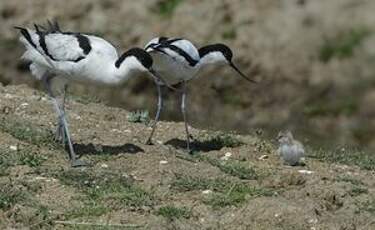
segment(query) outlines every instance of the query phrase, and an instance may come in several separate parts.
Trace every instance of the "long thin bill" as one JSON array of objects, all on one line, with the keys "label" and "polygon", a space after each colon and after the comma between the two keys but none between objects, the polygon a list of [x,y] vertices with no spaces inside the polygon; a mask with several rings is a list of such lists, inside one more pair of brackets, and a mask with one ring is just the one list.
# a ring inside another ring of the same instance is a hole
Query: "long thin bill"
[{"label": "long thin bill", "polygon": [[152,68],[149,69],[149,70],[154,80],[159,81],[161,82],[169,88],[173,90],[177,90],[177,89],[170,85],[161,77],[159,73],[158,73]]},{"label": "long thin bill", "polygon": [[249,78],[244,74],[232,63],[228,64],[242,77],[248,81],[254,83],[258,83],[258,82],[254,80]]}]

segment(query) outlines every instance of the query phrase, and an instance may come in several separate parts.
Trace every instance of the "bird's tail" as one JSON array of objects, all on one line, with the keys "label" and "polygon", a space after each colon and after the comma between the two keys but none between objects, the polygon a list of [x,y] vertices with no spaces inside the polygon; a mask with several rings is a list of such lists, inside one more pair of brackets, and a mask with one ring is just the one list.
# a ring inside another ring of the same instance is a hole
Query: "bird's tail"
[{"label": "bird's tail", "polygon": [[[22,36],[20,39],[20,41],[26,45],[28,44],[35,48],[36,49],[37,49],[37,45],[35,43],[32,38],[32,35],[27,28],[19,27],[20,26],[16,26],[13,28],[20,30],[20,32]],[[25,43],[26,42],[28,43]]]}]

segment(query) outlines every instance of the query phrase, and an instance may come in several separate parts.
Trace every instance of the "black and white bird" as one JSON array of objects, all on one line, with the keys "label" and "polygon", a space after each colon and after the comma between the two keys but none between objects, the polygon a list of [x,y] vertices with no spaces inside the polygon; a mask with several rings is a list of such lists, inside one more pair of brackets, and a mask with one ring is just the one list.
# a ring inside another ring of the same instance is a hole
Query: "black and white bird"
[{"label": "black and white bird", "polygon": [[65,143],[65,137],[68,144],[72,166],[82,166],[86,163],[78,159],[73,147],[65,115],[64,104],[65,99],[61,102],[58,101],[51,89],[51,79],[56,78],[62,78],[66,84],[72,81],[100,85],[116,85],[121,84],[130,78],[146,72],[157,82],[162,81],[158,74],[152,69],[153,61],[151,56],[141,48],[132,48],[119,56],[115,47],[107,41],[101,38],[96,36],[73,32],[63,32],[57,23],[48,22],[48,28],[36,25],[34,29],[19,27],[14,27],[20,30],[21,34],[20,40],[26,49],[22,58],[30,62],[30,69],[33,76],[38,80],[42,81],[53,103],[54,108],[58,116],[58,124],[56,133],[56,137]]},{"label": "black and white bird", "polygon": [[[145,50],[150,53],[153,58],[155,71],[162,75],[164,80],[171,85],[182,83],[181,98],[181,109],[185,125],[187,144],[187,150],[190,151],[190,135],[188,130],[186,104],[187,82],[195,77],[197,74],[203,67],[211,65],[228,65],[234,69],[240,76],[250,82],[256,83],[257,82],[249,78],[239,70],[233,62],[233,52],[229,47],[223,44],[213,44],[202,47],[198,49],[188,40],[179,38],[155,37],[145,45]],[[157,84],[158,96],[158,107],[151,133],[146,143],[148,144],[152,144],[152,138],[156,128],[156,125],[160,117],[161,110],[163,105],[163,101],[161,87],[162,84]]]}]

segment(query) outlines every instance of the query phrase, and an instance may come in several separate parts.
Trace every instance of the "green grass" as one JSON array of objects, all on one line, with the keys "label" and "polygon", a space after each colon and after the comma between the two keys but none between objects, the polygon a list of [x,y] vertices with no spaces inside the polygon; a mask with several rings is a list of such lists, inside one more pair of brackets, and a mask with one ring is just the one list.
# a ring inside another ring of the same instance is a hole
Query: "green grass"
[{"label": "green grass", "polygon": [[207,189],[215,191],[221,191],[221,189],[229,189],[227,188],[228,184],[228,181],[224,179],[220,178],[210,179],[202,177],[194,177],[188,176],[176,175],[176,179],[174,181],[171,185],[173,188],[181,192],[200,190],[207,190]]},{"label": "green grass", "polygon": [[223,172],[230,175],[237,177],[241,179],[255,180],[259,177],[254,169],[244,165],[246,163],[239,162],[234,160],[230,160],[224,161],[212,157],[200,155],[198,156],[197,156],[200,160],[208,163],[212,165],[213,166],[217,167]]},{"label": "green grass", "polygon": [[83,202],[83,206],[78,208],[74,208],[68,212],[64,213],[65,218],[69,219],[73,219],[83,217],[98,217],[103,215],[111,211],[111,208],[104,205],[99,202],[97,202],[94,200],[84,200]]},{"label": "green grass", "polygon": [[172,15],[177,7],[179,7],[177,6],[183,2],[183,0],[159,0],[158,2],[157,9],[157,13],[162,16],[164,17],[168,17]]},{"label": "green grass", "polygon": [[26,199],[26,195],[23,191],[18,188],[16,188],[9,184],[0,184],[0,209],[5,210],[9,209],[10,208],[15,204],[23,201]]},{"label": "green grass", "polygon": [[183,218],[185,219],[189,219],[191,216],[192,215],[191,210],[185,207],[177,207],[169,205],[161,207],[157,210],[156,214],[162,216],[166,218],[170,221]]},{"label": "green grass", "polygon": [[30,148],[26,147],[22,147],[21,149],[14,151],[7,148],[0,148],[0,175],[2,175],[6,174],[7,169],[14,166],[19,165],[27,165],[34,168],[40,166],[43,162],[47,160],[47,157],[37,152]]},{"label": "green grass", "polygon": [[374,214],[375,214],[375,199],[373,199],[375,198],[371,199],[365,202],[362,202],[360,205],[360,210],[366,211],[371,213]]},{"label": "green grass", "polygon": [[230,206],[238,206],[242,204],[252,197],[265,196],[271,196],[275,193],[268,189],[255,187],[242,182],[236,182],[221,178],[212,179],[200,177],[194,177],[177,175],[175,181],[171,184],[172,188],[180,192],[195,191],[210,190],[214,192],[204,199],[204,203],[205,203],[215,208]]},{"label": "green grass", "polygon": [[324,161],[331,163],[351,165],[355,165],[365,170],[375,170],[375,154],[357,150],[352,148],[339,148],[334,150],[326,150],[320,149],[318,150],[310,151],[309,157]]},{"label": "green grass", "polygon": [[53,141],[53,136],[51,132],[35,126],[29,122],[21,119],[0,117],[0,131],[5,132],[17,139],[28,143],[33,145],[40,146],[46,146],[52,149],[56,149],[60,147]]},{"label": "green grass", "polygon": [[[64,184],[78,188],[85,196],[80,198],[84,200],[89,200],[97,209],[95,212],[101,213],[109,210],[102,208],[107,207],[114,209],[125,207],[131,207],[140,208],[144,206],[152,206],[154,202],[153,197],[150,193],[135,185],[128,179],[120,175],[107,172],[98,173],[83,171],[69,170],[58,174],[57,176],[61,181]],[[85,213],[85,210],[80,211]]]},{"label": "green grass", "polygon": [[338,181],[347,182],[357,186],[361,186],[365,184],[361,181],[357,179],[347,176],[342,176],[336,179]]},{"label": "green grass", "polygon": [[352,196],[357,196],[362,194],[366,194],[368,193],[368,189],[362,186],[360,186],[354,185],[350,191],[349,194]]},{"label": "green grass", "polygon": [[137,123],[142,123],[147,125],[150,121],[150,119],[149,112],[147,110],[141,110],[137,111],[131,112],[127,115],[127,118],[128,122]]},{"label": "green grass", "polygon": [[228,133],[222,133],[220,132],[216,134],[209,137],[205,142],[210,143],[210,145],[214,146],[227,147],[231,148],[238,147],[244,144],[243,143],[243,142],[239,140],[235,137],[235,135]]},{"label": "green grass", "polygon": [[102,100],[94,95],[84,95],[84,94],[77,96],[79,95],[76,95],[68,94],[67,97],[69,100],[73,100],[82,104],[87,105],[92,103],[99,104],[97,103],[102,103]]},{"label": "green grass", "polygon": [[357,29],[352,29],[343,33],[339,36],[335,38],[327,39],[321,47],[319,53],[319,59],[325,63],[330,61],[331,59],[336,58],[342,59],[352,57],[355,49],[362,44],[363,40],[371,34],[369,30],[365,28],[355,28]]},{"label": "green grass", "polygon": [[214,193],[207,198],[204,202],[209,205],[215,208],[219,208],[229,206],[238,206],[244,203],[248,198],[252,197],[252,198],[256,197],[265,196],[272,196],[274,193],[268,189],[260,188],[253,187],[242,184],[238,184],[234,183],[230,189],[224,193]]}]

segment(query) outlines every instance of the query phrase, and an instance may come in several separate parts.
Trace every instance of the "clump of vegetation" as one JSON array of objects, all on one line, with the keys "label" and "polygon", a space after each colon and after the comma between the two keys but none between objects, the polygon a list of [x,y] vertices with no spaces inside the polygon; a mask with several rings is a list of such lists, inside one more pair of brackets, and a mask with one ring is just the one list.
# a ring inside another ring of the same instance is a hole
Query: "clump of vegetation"
[{"label": "clump of vegetation", "polygon": [[147,125],[150,121],[150,119],[149,112],[147,110],[140,110],[132,112],[131,112],[127,115],[127,119],[129,122],[136,123],[142,123]]},{"label": "clump of vegetation", "polygon": [[353,186],[351,190],[349,192],[350,195],[353,196],[357,196],[362,194],[366,194],[368,193],[368,189],[366,187],[360,186],[354,185],[356,186]]},{"label": "clump of vegetation", "polygon": [[189,219],[191,216],[191,210],[185,207],[176,207],[171,205],[167,205],[167,206],[160,207],[157,211],[156,214],[162,216],[166,218],[170,221],[174,221],[173,220],[182,218]]},{"label": "clump of vegetation", "polygon": [[44,130],[40,128],[36,127],[29,122],[28,121],[11,118],[0,117],[0,131],[5,132],[11,135],[15,138],[28,143],[38,146],[47,146],[53,149],[58,148],[53,140],[53,136],[51,132],[47,130]]},{"label": "clump of vegetation", "polygon": [[364,28],[358,28],[356,29],[352,29],[346,32],[335,38],[326,40],[320,49],[319,58],[322,62],[328,62],[334,58],[340,58],[340,59],[352,57],[355,48],[361,45],[364,39],[372,33],[368,29]]},{"label": "clump of vegetation", "polygon": [[235,136],[234,134],[221,132],[216,132],[212,134],[207,134],[201,137],[202,140],[198,141],[197,141],[193,144],[197,147],[196,148],[202,151],[206,151],[219,150],[225,147],[232,148],[238,147],[243,145],[244,143]]},{"label": "clump of vegetation", "polygon": [[369,170],[375,170],[375,155],[373,154],[351,148],[338,148],[334,150],[325,150],[321,149],[313,151],[308,151],[310,152],[308,156],[312,158],[318,159],[322,161],[326,161],[330,163],[344,164],[349,165],[354,165],[358,166],[362,169]]},{"label": "clump of vegetation", "polygon": [[244,164],[234,160],[230,160],[224,161],[214,158],[206,156],[198,156],[199,159],[208,163],[212,165],[213,166],[217,167],[223,172],[230,175],[237,177],[241,179],[255,180],[259,178],[255,170],[249,167],[242,165]]},{"label": "clump of vegetation", "polygon": [[162,16],[167,17],[171,16],[179,4],[183,2],[183,0],[162,0],[158,1],[158,8],[157,12]]},{"label": "clump of vegetation", "polygon": [[18,188],[14,186],[14,187],[9,184],[1,184],[0,187],[0,209],[5,210],[6,210],[12,207],[13,205],[22,201],[25,199],[25,194],[23,191]]},{"label": "clump of vegetation", "polygon": [[6,170],[10,167],[18,165],[27,165],[31,167],[36,167],[41,165],[48,158],[45,156],[41,155],[30,148],[23,148],[15,151],[8,149],[4,148],[0,148],[0,175],[6,172]]},{"label": "clump of vegetation", "polygon": [[205,203],[210,205],[215,208],[217,208],[229,206],[237,206],[243,203],[250,197],[268,196],[272,196],[274,193],[269,190],[262,188],[258,188],[249,186],[242,184],[232,184],[230,189],[224,193],[215,193],[208,197],[205,201]]},{"label": "clump of vegetation", "polygon": [[183,192],[189,191],[204,190],[211,190],[213,193],[206,198],[205,198],[204,202],[209,205],[213,207],[237,206],[245,202],[248,198],[252,197],[263,196],[272,196],[274,193],[270,190],[247,185],[247,183],[230,181],[222,178],[208,179],[209,178],[195,177],[177,175],[175,180],[172,184],[173,188]]},{"label": "clump of vegetation", "polygon": [[79,95],[73,95],[69,94],[68,97],[70,99],[76,101],[85,105],[87,105],[91,103],[100,103],[103,101],[100,98],[94,95],[83,95],[77,96]]},{"label": "clump of vegetation", "polygon": [[375,214],[375,199],[373,198],[369,200],[368,200],[365,202],[363,202],[359,205],[361,210],[369,212]]},{"label": "clump of vegetation", "polygon": [[[69,170],[59,174],[57,176],[64,184],[76,187],[82,191],[85,195],[85,199],[90,200],[90,205],[95,208],[95,213],[99,214],[107,211],[111,209],[115,209],[123,207],[129,207],[140,208],[144,206],[151,206],[153,203],[153,199],[152,195],[141,188],[133,184],[133,182],[128,178],[115,174],[106,172],[98,173],[92,173],[85,171],[81,171]],[[82,209],[78,214],[73,212],[74,215],[82,215],[82,213],[91,213],[93,210]]]}]

